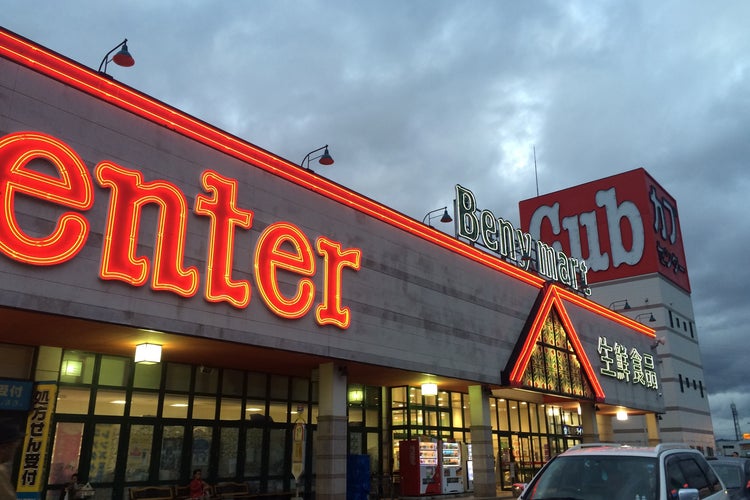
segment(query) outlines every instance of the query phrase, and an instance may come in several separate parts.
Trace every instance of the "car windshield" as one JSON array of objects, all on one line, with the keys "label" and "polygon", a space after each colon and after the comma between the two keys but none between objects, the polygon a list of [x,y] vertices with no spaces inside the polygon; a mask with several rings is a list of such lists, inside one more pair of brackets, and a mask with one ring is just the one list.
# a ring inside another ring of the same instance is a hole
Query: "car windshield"
[{"label": "car windshield", "polygon": [[726,488],[738,488],[742,485],[741,472],[741,467],[739,464],[735,464],[712,462],[711,464],[713,468],[719,476],[724,484]]},{"label": "car windshield", "polygon": [[525,500],[632,500],[636,498],[646,500],[656,500],[658,488],[658,463],[656,458],[625,456],[607,456],[587,455],[585,456],[561,456],[552,461],[547,466],[527,489]]}]

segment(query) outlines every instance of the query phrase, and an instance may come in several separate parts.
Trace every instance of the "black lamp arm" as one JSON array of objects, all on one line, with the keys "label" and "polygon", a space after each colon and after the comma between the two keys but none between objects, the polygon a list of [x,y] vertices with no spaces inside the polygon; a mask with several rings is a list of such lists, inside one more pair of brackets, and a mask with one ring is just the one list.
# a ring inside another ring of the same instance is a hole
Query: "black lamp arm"
[{"label": "black lamp arm", "polygon": [[99,73],[100,72],[102,71],[102,67],[104,67],[106,73],[106,66],[108,62],[107,60],[108,58],[114,51],[123,46],[127,43],[127,39],[125,39],[125,40],[116,46],[106,54],[102,60],[98,69]]}]

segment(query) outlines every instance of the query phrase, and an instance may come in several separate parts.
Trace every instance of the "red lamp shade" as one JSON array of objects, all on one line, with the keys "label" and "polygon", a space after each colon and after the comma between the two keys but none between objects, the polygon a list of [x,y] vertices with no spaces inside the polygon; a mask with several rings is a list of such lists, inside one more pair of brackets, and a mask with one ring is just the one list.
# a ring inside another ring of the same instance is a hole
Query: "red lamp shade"
[{"label": "red lamp shade", "polygon": [[120,50],[113,56],[112,61],[116,63],[117,65],[125,67],[132,67],[135,63],[134,59],[129,52],[127,48],[127,44],[125,42]]}]

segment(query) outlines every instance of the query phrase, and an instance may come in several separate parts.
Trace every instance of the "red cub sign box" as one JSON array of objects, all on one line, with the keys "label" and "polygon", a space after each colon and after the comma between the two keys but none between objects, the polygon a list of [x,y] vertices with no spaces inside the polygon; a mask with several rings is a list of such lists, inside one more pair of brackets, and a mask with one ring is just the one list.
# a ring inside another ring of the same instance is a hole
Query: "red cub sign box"
[{"label": "red cub sign box", "polygon": [[[199,275],[197,267],[183,265],[189,210],[186,197],[175,185],[163,180],[146,182],[141,173],[105,160],[94,166],[94,179],[77,153],[60,140],[38,132],[17,132],[0,138],[0,195],[2,199],[0,218],[0,252],[17,261],[36,266],[51,266],[63,263],[75,257],[85,245],[90,229],[90,223],[83,213],[94,206],[94,181],[111,192],[98,277],[104,280],[119,280],[137,287],[145,285],[151,274],[151,288],[191,298],[198,292]],[[315,250],[323,261],[323,281],[322,302],[315,308],[316,323],[346,329],[350,324],[350,309],[341,304],[343,268],[360,269],[361,251],[355,248],[344,249],[340,243],[320,235],[313,244],[299,228],[289,222],[277,222],[269,225],[260,235],[254,252],[254,266],[256,286],[263,302],[274,314],[287,319],[301,318],[311,310],[316,292],[312,278],[316,273]],[[206,193],[195,196],[194,214],[210,218],[205,275],[204,298],[210,302],[226,302],[237,308],[247,308],[251,298],[250,282],[232,278],[235,230],[252,228],[253,212],[237,206],[237,181],[207,169],[200,178]],[[16,218],[15,195],[21,195],[70,209],[59,217],[52,232],[45,236],[31,235],[23,229]],[[159,219],[153,259],[136,254],[142,209],[147,203],[159,206]],[[278,287],[278,272],[289,272],[299,276],[294,296],[285,296]],[[29,166],[31,162],[42,160],[55,168],[59,176],[48,175]]]},{"label": "red cub sign box", "polygon": [[594,283],[658,272],[689,293],[690,287],[676,202],[644,169],[636,169],[621,174],[519,202],[521,227],[535,238],[586,262],[589,268],[588,281]]}]

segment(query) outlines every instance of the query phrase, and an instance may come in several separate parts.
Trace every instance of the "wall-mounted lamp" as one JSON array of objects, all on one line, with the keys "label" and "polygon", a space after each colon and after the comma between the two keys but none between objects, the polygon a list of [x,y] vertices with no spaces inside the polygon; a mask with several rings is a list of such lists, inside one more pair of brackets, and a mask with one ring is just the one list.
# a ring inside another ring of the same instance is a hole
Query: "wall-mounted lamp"
[{"label": "wall-mounted lamp", "polygon": [[436,396],[438,392],[438,389],[437,384],[433,383],[423,383],[421,386],[421,391],[423,396]]},{"label": "wall-mounted lamp", "polygon": [[608,306],[612,310],[616,310],[620,309],[627,310],[631,309],[631,306],[629,304],[627,299],[622,300],[614,301]]},{"label": "wall-mounted lamp", "polygon": [[647,321],[650,322],[656,322],[656,320],[653,314],[654,313],[642,313],[637,315],[634,319],[639,322],[640,318],[648,316],[649,317]]},{"label": "wall-mounted lamp", "polygon": [[[318,163],[325,166],[331,165],[335,162],[330,154],[329,155],[328,145],[323,146],[310,152],[305,156],[300,164],[301,167],[311,170],[309,165],[312,160],[318,159]],[[310,156],[319,151],[323,151],[323,153],[317,156]],[[307,166],[304,165],[307,161]]]},{"label": "wall-mounted lamp", "polygon": [[143,364],[146,365],[159,363],[161,359],[162,345],[147,343],[136,345],[136,349],[134,359],[135,363]]},{"label": "wall-mounted lamp", "polygon": [[351,403],[361,403],[364,398],[364,390],[360,387],[352,387],[348,393],[348,401]]},{"label": "wall-mounted lamp", "polygon": [[[132,67],[135,63],[134,59],[127,49],[127,39],[126,39],[116,46],[105,55],[100,64],[98,71],[101,73],[106,74],[107,66],[109,62],[115,62],[117,65],[125,67]],[[120,47],[120,50],[110,59],[108,59],[111,54]]]},{"label": "wall-mounted lamp", "polygon": [[449,223],[453,221],[453,220],[450,216],[447,211],[447,206],[445,207],[428,212],[423,219],[423,223],[427,224],[428,226],[432,227],[431,222],[432,219],[437,218],[437,215],[432,215],[443,211],[443,215],[439,218],[441,223]]},{"label": "wall-mounted lamp", "polygon": [[618,410],[616,414],[616,419],[619,421],[624,421],[628,420],[628,415],[626,410]]}]

